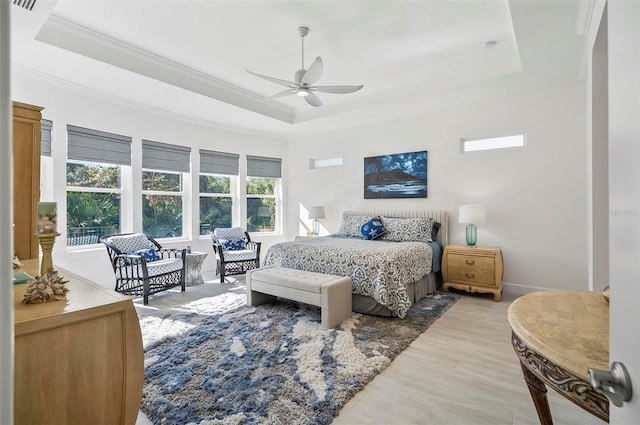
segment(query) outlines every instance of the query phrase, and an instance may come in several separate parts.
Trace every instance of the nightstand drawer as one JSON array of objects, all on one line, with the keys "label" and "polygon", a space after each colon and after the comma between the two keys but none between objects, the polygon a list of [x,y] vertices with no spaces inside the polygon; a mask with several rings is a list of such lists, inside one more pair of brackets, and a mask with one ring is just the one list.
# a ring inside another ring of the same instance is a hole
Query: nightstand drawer
[{"label": "nightstand drawer", "polygon": [[448,259],[448,263],[449,267],[460,268],[467,268],[477,270],[494,270],[495,265],[494,256],[488,257],[487,256],[463,255],[449,254]]},{"label": "nightstand drawer", "polygon": [[448,269],[448,280],[453,281],[467,282],[471,283],[491,286],[495,286],[495,273],[493,269],[481,269],[450,267]]}]

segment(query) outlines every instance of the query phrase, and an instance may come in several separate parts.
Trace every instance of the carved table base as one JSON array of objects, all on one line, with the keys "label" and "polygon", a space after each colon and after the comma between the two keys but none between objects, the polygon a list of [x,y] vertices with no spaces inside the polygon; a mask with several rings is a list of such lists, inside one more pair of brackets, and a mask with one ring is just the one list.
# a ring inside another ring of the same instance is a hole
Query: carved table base
[{"label": "carved table base", "polygon": [[552,425],[553,423],[546,394],[547,390],[545,384],[547,385],[571,401],[604,421],[609,422],[609,403],[606,397],[596,392],[587,381],[565,370],[526,345],[516,334],[512,332],[512,343],[515,351],[519,358],[524,376],[539,417],[541,425]]}]

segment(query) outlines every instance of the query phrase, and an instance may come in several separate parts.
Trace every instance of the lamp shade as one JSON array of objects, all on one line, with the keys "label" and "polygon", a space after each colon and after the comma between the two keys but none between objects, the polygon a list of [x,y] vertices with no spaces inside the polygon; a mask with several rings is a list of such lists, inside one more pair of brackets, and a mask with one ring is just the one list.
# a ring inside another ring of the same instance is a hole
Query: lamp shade
[{"label": "lamp shade", "polygon": [[458,223],[463,223],[470,224],[485,223],[486,219],[485,209],[483,205],[462,205],[459,209]]},{"label": "lamp shade", "polygon": [[309,208],[308,214],[308,218],[311,219],[324,219],[325,217],[325,210],[323,206],[313,206]]}]

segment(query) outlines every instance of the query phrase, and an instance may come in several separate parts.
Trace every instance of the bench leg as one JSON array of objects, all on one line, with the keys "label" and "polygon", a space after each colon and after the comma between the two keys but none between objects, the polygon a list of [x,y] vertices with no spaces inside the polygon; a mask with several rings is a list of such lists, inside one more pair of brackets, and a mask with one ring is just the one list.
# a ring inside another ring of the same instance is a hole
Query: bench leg
[{"label": "bench leg", "polygon": [[247,293],[247,305],[254,306],[262,304],[277,299],[277,297],[259,292],[250,290]]},{"label": "bench leg", "polygon": [[352,282],[350,278],[342,278],[325,285],[322,288],[322,295],[321,318],[323,328],[329,329],[334,328],[350,317],[352,313]]}]

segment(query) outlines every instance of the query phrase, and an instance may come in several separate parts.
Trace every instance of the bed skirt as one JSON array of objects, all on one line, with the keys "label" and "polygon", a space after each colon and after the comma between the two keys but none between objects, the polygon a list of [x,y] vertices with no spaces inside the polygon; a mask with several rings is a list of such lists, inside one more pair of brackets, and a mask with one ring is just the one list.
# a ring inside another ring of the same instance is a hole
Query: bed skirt
[{"label": "bed skirt", "polygon": [[[441,285],[437,276],[438,273],[429,273],[418,280],[407,284],[407,290],[410,301],[412,304],[430,294],[434,293]],[[390,317],[395,315],[387,307],[377,302],[374,298],[356,294],[352,294],[352,310],[359,313],[373,315]]]}]

